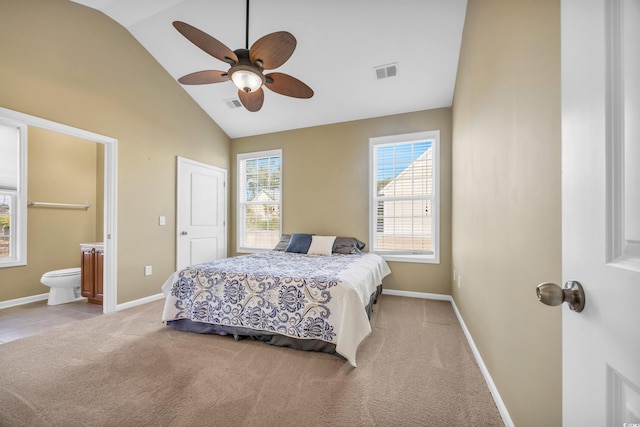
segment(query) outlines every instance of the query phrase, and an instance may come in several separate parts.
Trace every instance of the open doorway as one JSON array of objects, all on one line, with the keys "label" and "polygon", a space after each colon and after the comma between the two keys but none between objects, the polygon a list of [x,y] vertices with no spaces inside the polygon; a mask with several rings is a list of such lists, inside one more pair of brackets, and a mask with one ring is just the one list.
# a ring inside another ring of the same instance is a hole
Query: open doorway
[{"label": "open doorway", "polygon": [[100,144],[104,147],[104,159],[103,163],[104,173],[104,180],[102,200],[103,211],[102,240],[104,244],[104,264],[103,283],[104,287],[103,308],[103,313],[110,313],[116,311],[117,301],[117,278],[116,274],[117,262],[117,172],[117,139],[80,129],[34,116],[6,109],[0,107],[0,117],[31,127],[42,129]]}]

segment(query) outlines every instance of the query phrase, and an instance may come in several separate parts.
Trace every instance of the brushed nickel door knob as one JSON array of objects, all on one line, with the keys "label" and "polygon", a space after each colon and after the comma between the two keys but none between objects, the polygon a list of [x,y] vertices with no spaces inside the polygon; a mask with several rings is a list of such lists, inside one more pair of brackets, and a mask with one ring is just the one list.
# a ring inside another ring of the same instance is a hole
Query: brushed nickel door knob
[{"label": "brushed nickel door knob", "polygon": [[561,289],[558,284],[547,282],[539,284],[536,289],[537,299],[544,304],[552,306],[557,306],[565,302],[569,305],[570,309],[577,312],[581,312],[584,308],[585,304],[585,295],[582,285],[576,281],[567,281]]}]

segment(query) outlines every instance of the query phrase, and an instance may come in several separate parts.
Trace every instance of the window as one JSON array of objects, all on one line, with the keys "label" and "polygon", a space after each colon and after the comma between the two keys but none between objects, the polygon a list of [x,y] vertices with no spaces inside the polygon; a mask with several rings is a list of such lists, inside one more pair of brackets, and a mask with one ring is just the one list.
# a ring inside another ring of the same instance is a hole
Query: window
[{"label": "window", "polygon": [[26,265],[26,126],[12,123],[1,119],[0,124],[0,267],[6,267],[22,265]]},{"label": "window", "polygon": [[281,234],[281,169],[282,149],[260,152],[239,154],[237,164],[238,201],[237,212],[237,252],[254,252],[273,249],[279,241]]},{"label": "window", "polygon": [[432,131],[383,137],[370,138],[370,243],[371,251],[380,254],[387,260],[394,261],[439,263],[439,131]]}]

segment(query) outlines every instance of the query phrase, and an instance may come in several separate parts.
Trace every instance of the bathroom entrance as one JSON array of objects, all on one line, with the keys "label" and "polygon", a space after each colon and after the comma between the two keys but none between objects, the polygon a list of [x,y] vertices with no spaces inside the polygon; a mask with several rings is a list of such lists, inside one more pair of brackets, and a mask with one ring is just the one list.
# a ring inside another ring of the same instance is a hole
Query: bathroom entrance
[{"label": "bathroom entrance", "polygon": [[[28,183],[24,197],[31,203],[22,218],[29,226],[25,242],[28,248],[26,265],[0,269],[1,282],[18,283],[27,275],[29,284],[39,280],[41,275],[48,271],[80,266],[81,244],[104,243],[103,275],[103,313],[116,311],[116,203],[117,143],[115,139],[10,110],[0,108],[0,117],[28,126]],[[9,300],[29,302],[29,298],[41,299],[42,285],[29,292],[18,286],[0,296],[0,301]]]},{"label": "bathroom entrance", "polygon": [[103,247],[104,221],[103,209],[104,167],[104,146],[95,142],[49,130],[29,126],[28,133],[28,169],[27,173],[28,191],[27,211],[28,261],[24,274],[28,276],[28,285],[36,281],[38,273],[42,275],[40,282],[47,287],[49,305],[59,305],[81,300],[102,306],[103,293],[101,285],[99,294],[93,291],[103,280],[102,269],[97,268],[98,260],[102,262]]}]

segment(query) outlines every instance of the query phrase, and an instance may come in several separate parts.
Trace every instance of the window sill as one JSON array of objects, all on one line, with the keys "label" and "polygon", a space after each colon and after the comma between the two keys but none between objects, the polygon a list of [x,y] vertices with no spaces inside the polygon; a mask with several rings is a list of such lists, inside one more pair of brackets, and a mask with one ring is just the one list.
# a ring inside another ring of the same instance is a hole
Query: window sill
[{"label": "window sill", "polygon": [[0,268],[4,268],[22,266],[28,265],[27,264],[26,260],[8,260],[0,262]]},{"label": "window sill", "polygon": [[236,253],[239,254],[243,254],[260,253],[269,252],[273,250],[271,247],[271,249],[261,248],[236,248]]},{"label": "window sill", "polygon": [[415,255],[407,254],[397,255],[383,254],[379,254],[384,259],[389,262],[395,262],[416,263],[435,264],[439,264],[439,258],[431,255]]}]

